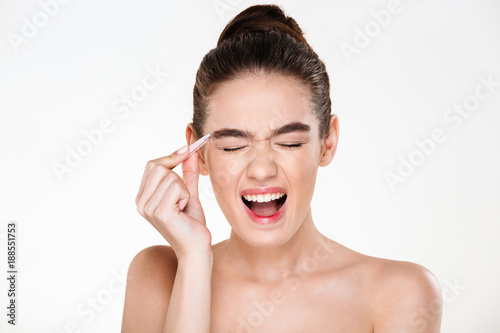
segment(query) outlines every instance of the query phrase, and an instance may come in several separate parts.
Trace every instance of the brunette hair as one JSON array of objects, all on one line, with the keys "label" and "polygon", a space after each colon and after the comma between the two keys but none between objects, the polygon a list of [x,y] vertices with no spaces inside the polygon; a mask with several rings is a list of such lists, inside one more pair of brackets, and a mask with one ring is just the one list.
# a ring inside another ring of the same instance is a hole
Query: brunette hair
[{"label": "brunette hair", "polygon": [[324,64],[307,42],[300,27],[292,17],[286,16],[281,8],[275,5],[255,5],[244,10],[229,22],[221,34],[216,47],[208,52],[204,57],[197,72],[193,95],[194,110],[193,115],[193,125],[195,133],[198,138],[202,136],[207,116],[207,108],[210,97],[219,83],[253,74],[278,74],[293,77],[303,83],[310,93],[311,101],[311,108],[319,121],[319,132],[320,138],[326,138],[329,133],[329,125],[331,106],[329,78]]}]

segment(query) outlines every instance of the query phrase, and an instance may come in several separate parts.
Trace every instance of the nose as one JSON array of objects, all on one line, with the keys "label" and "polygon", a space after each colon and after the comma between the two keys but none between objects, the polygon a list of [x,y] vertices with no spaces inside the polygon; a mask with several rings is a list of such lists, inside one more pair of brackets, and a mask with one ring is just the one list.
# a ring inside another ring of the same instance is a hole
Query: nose
[{"label": "nose", "polygon": [[277,175],[277,166],[273,158],[272,154],[269,150],[261,147],[265,149],[256,149],[253,153],[253,155],[247,166],[246,173],[248,177],[254,179],[258,181],[264,181]]}]

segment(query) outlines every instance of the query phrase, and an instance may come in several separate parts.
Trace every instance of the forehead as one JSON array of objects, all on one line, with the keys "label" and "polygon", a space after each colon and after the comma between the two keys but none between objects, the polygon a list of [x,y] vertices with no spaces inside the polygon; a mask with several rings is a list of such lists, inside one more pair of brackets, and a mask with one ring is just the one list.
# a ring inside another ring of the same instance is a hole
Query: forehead
[{"label": "forehead", "polygon": [[264,135],[276,128],[291,122],[303,122],[311,125],[311,131],[317,126],[312,126],[316,120],[311,110],[310,94],[305,86],[298,80],[290,77],[279,75],[252,75],[241,78],[231,80],[220,84],[211,96],[207,111],[206,131],[210,133],[218,128],[225,127],[246,129],[255,133]]}]

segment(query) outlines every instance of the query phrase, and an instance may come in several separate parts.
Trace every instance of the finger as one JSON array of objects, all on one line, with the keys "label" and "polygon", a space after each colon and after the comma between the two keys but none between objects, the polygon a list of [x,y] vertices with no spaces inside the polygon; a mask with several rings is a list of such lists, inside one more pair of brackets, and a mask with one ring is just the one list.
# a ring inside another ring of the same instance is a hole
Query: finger
[{"label": "finger", "polygon": [[[169,207],[174,205],[180,200],[185,197],[189,197],[189,193],[187,188],[181,179],[175,179],[172,177],[164,177],[158,185],[154,193],[145,205],[144,212],[149,216],[154,216],[154,213],[158,207],[163,198],[167,197],[168,201]],[[175,209],[171,209],[170,212],[176,213]]]},{"label": "finger", "polygon": [[190,195],[186,188],[184,184],[177,182],[173,182],[168,186],[168,190],[164,194],[163,196],[159,196],[153,200],[157,201],[158,200],[152,216],[154,220],[157,222],[160,230],[163,227],[176,216],[180,214],[183,208],[181,206],[181,202],[187,203],[189,199]]},{"label": "finger", "polygon": [[198,152],[196,152],[182,163],[182,169],[183,179],[188,189],[190,194],[198,199],[198,185],[199,173],[198,156]]},{"label": "finger", "polygon": [[155,165],[149,173],[148,177],[145,182],[143,191],[137,200],[137,205],[144,207],[150,199],[157,189],[157,188],[161,181],[166,178],[173,180],[180,177],[178,175],[170,171],[164,167],[160,165]]},{"label": "finger", "polygon": [[145,184],[149,175],[150,169],[151,169],[153,165],[152,161],[149,161],[146,165],[141,181],[138,192],[135,199],[135,203],[137,204],[139,199],[141,196],[143,192]]},{"label": "finger", "polygon": [[[146,165],[139,189],[135,199],[136,205],[144,190],[149,174],[154,167],[159,164],[164,166],[169,169],[172,169],[183,161],[189,153],[189,146],[185,146],[170,155],[153,160],[149,161]],[[183,152],[182,149],[186,149]]]}]

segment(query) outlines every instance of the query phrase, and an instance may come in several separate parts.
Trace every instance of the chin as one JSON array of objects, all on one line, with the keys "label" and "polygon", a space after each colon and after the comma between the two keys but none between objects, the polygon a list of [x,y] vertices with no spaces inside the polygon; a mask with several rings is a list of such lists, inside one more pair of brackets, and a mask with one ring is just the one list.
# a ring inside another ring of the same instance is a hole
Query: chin
[{"label": "chin", "polygon": [[287,242],[291,238],[293,237],[293,234],[289,235],[285,235],[282,231],[270,232],[261,232],[253,230],[235,230],[233,227],[232,232],[247,245],[252,247],[259,248],[275,248],[280,246]]}]

